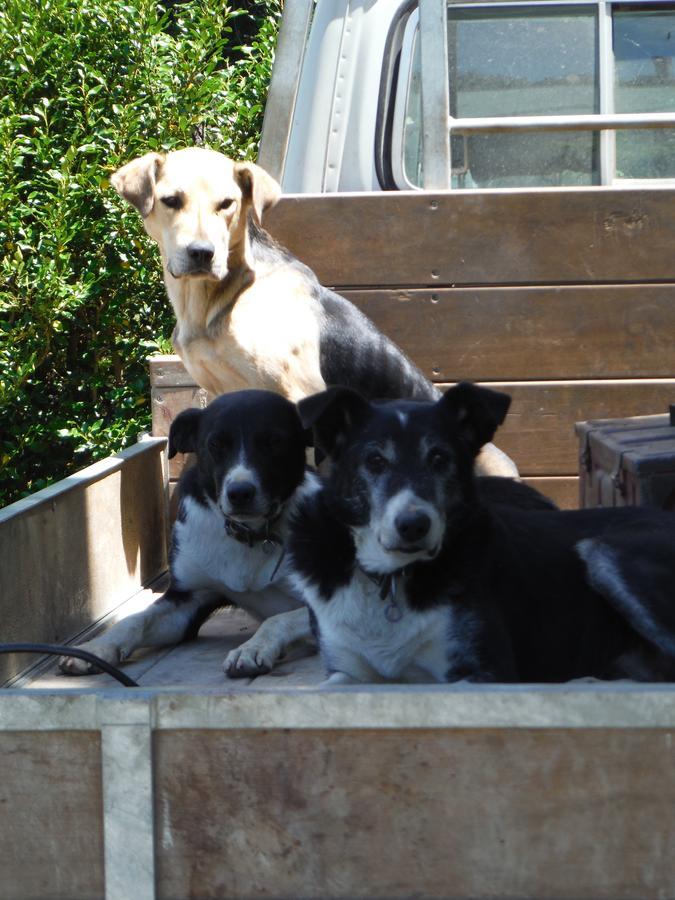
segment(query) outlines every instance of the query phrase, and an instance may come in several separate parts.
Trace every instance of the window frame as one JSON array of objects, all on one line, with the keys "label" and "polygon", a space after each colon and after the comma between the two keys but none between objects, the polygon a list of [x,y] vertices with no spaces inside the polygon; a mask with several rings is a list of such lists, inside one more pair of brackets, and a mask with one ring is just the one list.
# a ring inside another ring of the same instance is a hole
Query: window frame
[{"label": "window frame", "polygon": [[[632,130],[657,127],[675,128],[675,110],[659,113],[615,114],[615,80],[613,38],[613,9],[632,9],[675,10],[675,3],[661,0],[536,0],[447,0],[447,6],[456,9],[561,9],[570,8],[595,10],[597,26],[598,54],[599,112],[591,115],[568,116],[488,117],[481,119],[453,119],[448,116],[448,134],[468,134],[499,130],[512,133],[523,128],[538,133],[548,130],[587,130],[599,133],[599,185],[609,187],[675,187],[675,177],[630,179],[616,177],[616,129]],[[395,186],[400,190],[420,191],[425,188],[411,182],[405,173],[404,154],[405,119],[411,87],[413,55],[420,27],[420,13],[418,4],[409,14],[404,28],[396,83],[390,93],[393,106],[390,151],[390,169]],[[451,170],[445,189],[453,191]],[[522,188],[490,188],[487,190],[518,190]],[[424,82],[424,64],[419,75]],[[466,188],[474,192],[482,188]],[[566,190],[562,187],[550,189]]]}]

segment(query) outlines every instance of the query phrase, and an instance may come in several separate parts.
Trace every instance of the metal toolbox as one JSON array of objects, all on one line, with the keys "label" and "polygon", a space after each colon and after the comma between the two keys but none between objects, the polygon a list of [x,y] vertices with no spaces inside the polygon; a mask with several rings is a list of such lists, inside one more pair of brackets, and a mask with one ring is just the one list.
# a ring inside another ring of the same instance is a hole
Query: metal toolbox
[{"label": "metal toolbox", "polygon": [[653,506],[666,509],[675,509],[675,405],[668,414],[617,419],[597,420],[577,423],[576,432],[579,439],[580,507],[639,505]]}]

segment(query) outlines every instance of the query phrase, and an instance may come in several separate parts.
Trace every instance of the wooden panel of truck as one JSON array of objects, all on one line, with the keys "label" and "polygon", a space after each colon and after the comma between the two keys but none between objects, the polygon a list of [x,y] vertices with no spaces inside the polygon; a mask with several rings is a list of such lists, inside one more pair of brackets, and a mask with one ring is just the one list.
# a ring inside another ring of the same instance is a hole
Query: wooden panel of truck
[{"label": "wooden panel of truck", "polygon": [[[188,384],[180,384],[176,387],[164,386],[151,388],[152,430],[153,436],[162,437],[168,437],[171,424],[175,417],[184,410],[190,408],[204,408],[212,398],[205,390],[198,387],[192,381],[180,363],[183,372],[180,379],[188,378]],[[168,461],[170,480],[177,480],[192,454],[178,454]]]},{"label": "wooden panel of truck", "polygon": [[352,290],[343,292],[411,357],[431,381],[452,381],[464,379],[483,381],[671,377],[675,372],[675,285],[640,285],[504,288]]},{"label": "wooden panel of truck", "polygon": [[629,189],[581,188],[562,190],[492,191],[454,191],[442,194],[404,193],[308,195],[287,195],[266,216],[265,225],[275,237],[315,270],[321,282],[335,287],[567,284],[673,281],[672,248],[675,244],[674,189]]},{"label": "wooden panel of truck", "polygon": [[[168,900],[211,897],[380,898],[438,897],[657,898],[675,882],[675,832],[672,827],[675,782],[662,776],[672,765],[671,734],[651,729],[440,729],[394,730],[314,730],[168,731],[155,735],[158,897]],[[190,778],[185,778],[186,759],[190,759]]]},{"label": "wooden panel of truck", "polygon": [[[4,641],[64,642],[148,584],[167,568],[166,541],[167,523],[163,440],[138,444],[114,458],[108,459],[0,511],[0,610]],[[0,683],[24,670],[31,660],[27,655],[1,655],[0,660]]]},{"label": "wooden panel of truck", "polygon": [[531,476],[571,475],[578,473],[578,450],[574,427],[575,423],[589,418],[614,418],[663,412],[675,393],[675,379],[640,379],[634,380],[514,382],[496,382],[489,385],[509,393],[513,401],[505,422],[496,434],[496,443],[515,460],[522,475]]},{"label": "wooden panel of truck", "polygon": [[100,734],[96,731],[60,731],[48,732],[0,732],[0,757],[3,761],[0,783],[0,896],[9,900],[91,900],[104,896],[103,821],[100,752]]}]

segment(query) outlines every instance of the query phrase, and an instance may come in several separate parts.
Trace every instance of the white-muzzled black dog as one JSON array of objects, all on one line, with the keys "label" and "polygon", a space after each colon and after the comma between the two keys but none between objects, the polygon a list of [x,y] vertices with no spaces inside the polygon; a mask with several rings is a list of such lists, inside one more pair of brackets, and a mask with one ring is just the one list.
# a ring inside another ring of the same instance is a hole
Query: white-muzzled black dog
[{"label": "white-muzzled black dog", "polygon": [[509,396],[465,383],[451,389],[437,403],[392,402],[372,405],[350,389],[333,389],[300,402],[303,425],[314,427],[316,442],[332,460],[331,474],[323,487],[301,502],[293,518],[289,546],[293,576],[308,605],[331,683],[383,681],[451,681],[559,682],[581,677],[669,680],[675,678],[675,520],[672,513],[640,508],[553,511],[517,482],[474,477],[474,457],[507,415]]},{"label": "white-muzzled black dog", "polygon": [[[255,676],[269,671],[290,643],[310,635],[309,616],[301,601],[292,595],[288,585],[285,546],[289,520],[300,498],[317,487],[317,478],[305,469],[305,433],[294,405],[277,394],[268,391],[246,390],[218,397],[205,410],[189,409],[176,416],[169,433],[169,457],[178,452],[195,452],[198,463],[184,471],[180,483],[180,504],[172,535],[169,590],[146,610],[128,617],[82,647],[113,664],[125,659],[137,648],[170,645],[195,637],[201,625],[215,609],[232,602],[262,621],[253,637],[227,655],[223,667],[230,677]],[[61,669],[68,674],[83,674],[92,670],[88,663],[69,657],[61,659]]]}]

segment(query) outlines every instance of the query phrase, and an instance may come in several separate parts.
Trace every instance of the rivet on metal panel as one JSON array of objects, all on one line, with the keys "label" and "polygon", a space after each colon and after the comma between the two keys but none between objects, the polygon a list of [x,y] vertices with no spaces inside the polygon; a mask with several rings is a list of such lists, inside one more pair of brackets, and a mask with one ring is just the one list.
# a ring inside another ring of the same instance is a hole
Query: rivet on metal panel
[{"label": "rivet on metal panel", "polygon": [[437,200],[432,200],[430,203],[430,209],[433,210],[437,210],[439,205]]},{"label": "rivet on metal panel", "polygon": [[439,298],[437,294],[432,294],[431,297],[431,302],[432,304],[436,304],[439,302]]},{"label": "rivet on metal panel", "polygon": [[434,279],[438,279],[439,277],[439,272],[436,270],[432,270],[431,273],[431,277]]}]

